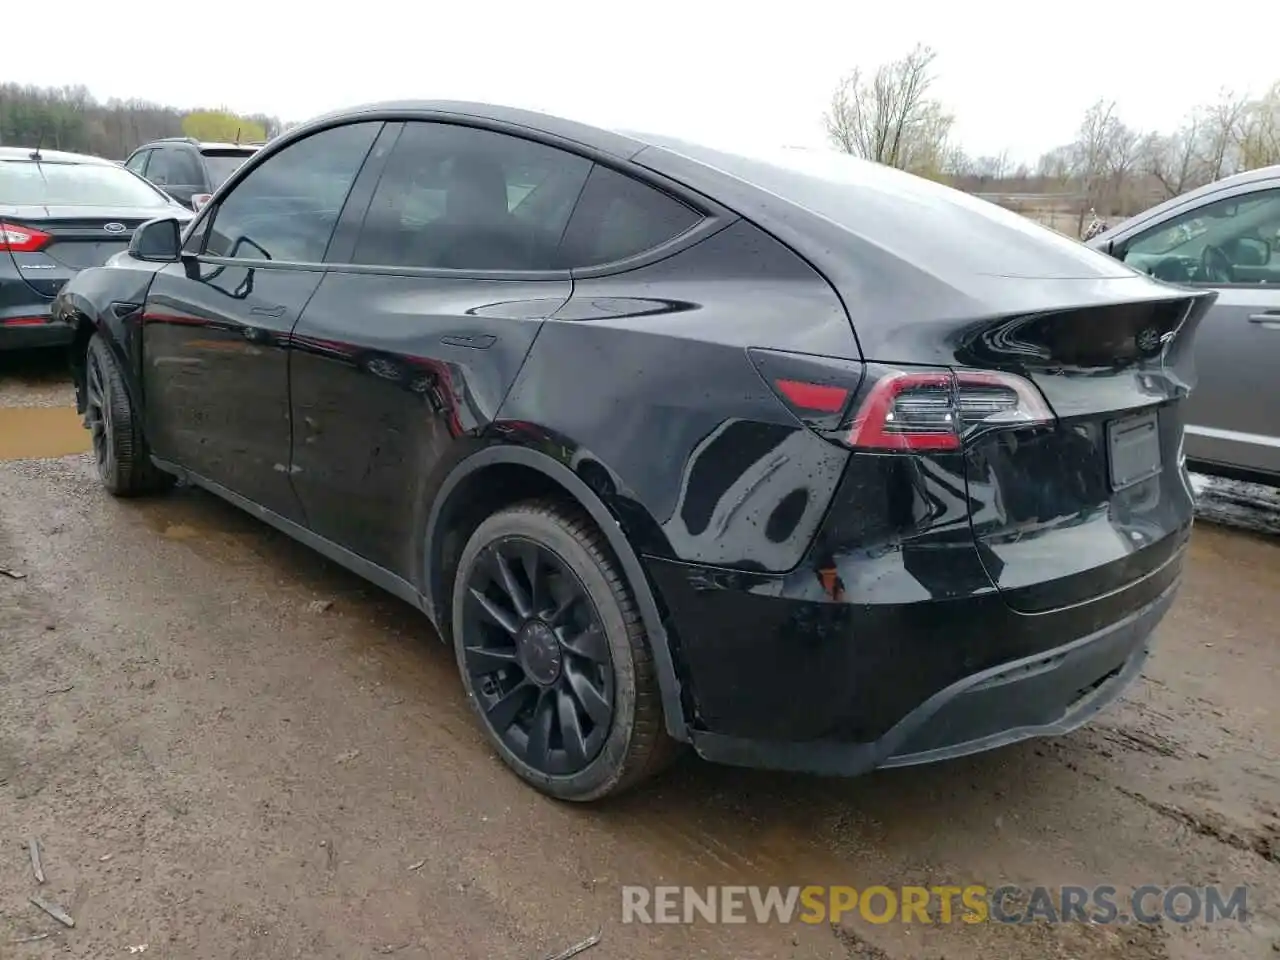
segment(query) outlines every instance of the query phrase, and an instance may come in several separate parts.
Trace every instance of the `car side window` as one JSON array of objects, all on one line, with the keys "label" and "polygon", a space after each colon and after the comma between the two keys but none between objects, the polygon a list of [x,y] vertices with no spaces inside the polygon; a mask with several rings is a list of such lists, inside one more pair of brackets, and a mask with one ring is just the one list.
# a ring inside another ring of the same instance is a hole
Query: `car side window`
[{"label": "car side window", "polygon": [[174,182],[170,176],[170,163],[171,151],[165,148],[155,148],[151,153],[146,172],[146,178],[157,185],[168,185]]},{"label": "car side window", "polygon": [[703,218],[700,214],[682,202],[629,176],[596,164],[571,218],[564,240],[562,255],[573,266],[583,267],[604,264],[628,258],[650,250],[688,231]]},{"label": "car side window", "polygon": [[1122,256],[1127,264],[1160,279],[1172,282],[1198,284],[1249,283],[1280,284],[1280,189],[1268,189],[1249,194],[1230,197],[1202,205],[1170,219],[1138,235],[1126,244]]},{"label": "car side window", "polygon": [[141,150],[132,156],[125,165],[127,169],[136,174],[142,175],[146,164],[147,159],[153,150]]},{"label": "car side window", "polygon": [[212,212],[205,254],[221,257],[306,263],[321,263],[350,189],[382,125],[371,121],[328,128],[291,144],[250,171]]},{"label": "car side window", "polygon": [[204,176],[199,163],[193,151],[185,149],[169,150],[169,168],[168,173],[171,183],[189,186],[198,186],[203,184]]},{"label": "car side window", "polygon": [[558,245],[592,166],[591,161],[560,149],[506,134],[448,123],[408,122],[392,150],[374,194],[353,255],[354,262],[371,265],[481,271],[536,271],[562,268]]}]

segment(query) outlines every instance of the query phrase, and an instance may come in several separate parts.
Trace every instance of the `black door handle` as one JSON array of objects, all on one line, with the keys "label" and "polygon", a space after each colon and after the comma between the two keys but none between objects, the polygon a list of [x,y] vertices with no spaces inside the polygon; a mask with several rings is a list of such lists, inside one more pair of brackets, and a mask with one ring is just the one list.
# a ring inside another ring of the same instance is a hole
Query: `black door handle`
[{"label": "black door handle", "polygon": [[285,305],[277,305],[273,306],[257,306],[251,307],[250,312],[253,315],[272,317],[277,318],[283,315],[285,311]]}]

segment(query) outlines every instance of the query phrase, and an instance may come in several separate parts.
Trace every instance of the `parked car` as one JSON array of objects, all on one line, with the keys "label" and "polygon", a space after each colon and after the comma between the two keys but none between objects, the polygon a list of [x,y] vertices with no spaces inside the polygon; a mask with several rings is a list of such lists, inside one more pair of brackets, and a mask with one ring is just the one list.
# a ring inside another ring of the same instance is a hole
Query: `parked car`
[{"label": "parked car", "polygon": [[1194,508],[1181,450],[1188,349],[1212,294],[1170,288],[1015,214],[922,179],[833,153],[790,150],[748,157],[658,137],[620,134],[519,110],[451,103],[400,103],[338,112],[287,133],[243,166],[189,225],[161,218],[136,234],[130,253],[63,289],[57,313],[75,332],[78,401],[93,429],[98,474],[110,492],[132,497],[183,479],[214,492],[421,608],[455,651],[465,690],[494,749],[526,781],[554,796],[585,802],[644,780],[684,741],[711,761],[840,774],[947,758],[1081,725],[1133,681],[1177,589]]},{"label": "parked car", "polygon": [[198,210],[219,186],[260,149],[261,144],[205,142],[183,137],[157,140],[138,147],[125,161],[125,167],[147,179],[190,209]]},{"label": "parked car", "polygon": [[1195,363],[1199,381],[1186,406],[1186,453],[1193,469],[1210,475],[1280,484],[1280,297],[1280,166],[1271,166],[1230,177],[1178,196],[1119,224],[1093,239],[1089,244],[1156,278],[1195,289],[1214,290],[1218,296],[1198,337]]},{"label": "parked car", "polygon": [[113,254],[126,251],[135,227],[157,216],[188,217],[181,207],[144,180],[108,160],[90,156],[28,148],[0,147],[0,350],[70,343],[70,333],[64,325],[51,325],[51,304],[64,283],[82,268],[100,265]]}]

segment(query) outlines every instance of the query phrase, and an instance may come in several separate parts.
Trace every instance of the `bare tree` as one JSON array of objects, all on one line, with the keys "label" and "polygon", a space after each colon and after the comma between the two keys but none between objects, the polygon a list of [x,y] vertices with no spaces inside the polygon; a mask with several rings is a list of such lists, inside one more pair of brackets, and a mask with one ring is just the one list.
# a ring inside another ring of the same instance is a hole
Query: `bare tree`
[{"label": "bare tree", "polygon": [[1262,97],[1248,104],[1241,119],[1240,140],[1241,165],[1245,170],[1280,163],[1280,81],[1276,81]]},{"label": "bare tree", "polygon": [[1128,195],[1132,175],[1139,166],[1141,137],[1137,132],[1117,119],[1109,125],[1106,153],[1108,184],[1106,199],[1110,207],[1118,207],[1123,214],[1132,200]]},{"label": "bare tree", "polygon": [[824,119],[829,138],[834,145],[845,152],[894,167],[928,175],[939,175],[950,157],[948,150],[953,117],[927,93],[933,81],[932,66],[937,54],[929,47],[918,46],[904,57],[880,66],[869,79],[858,67],[842,80],[836,90]]},{"label": "bare tree", "polygon": [[984,181],[1001,181],[1010,174],[1011,165],[1007,149],[996,156],[981,156],[974,163],[974,174]]},{"label": "bare tree", "polygon": [[949,179],[954,180],[974,175],[976,169],[975,162],[959,145],[952,143],[947,144],[942,171]]},{"label": "bare tree", "polygon": [[1240,169],[1239,149],[1249,104],[1248,98],[1225,90],[1220,93],[1217,101],[1205,109],[1200,139],[1205,182],[1215,181]]},{"label": "bare tree", "polygon": [[1072,146],[1061,146],[1048,151],[1042,155],[1037,164],[1037,176],[1047,183],[1063,187],[1072,175],[1074,165],[1073,150]]},{"label": "bare tree", "polygon": [[1083,187],[1083,196],[1078,213],[1078,232],[1083,232],[1086,207],[1096,207],[1103,188],[1109,178],[1111,163],[1110,153],[1115,124],[1119,123],[1115,113],[1115,102],[1099,100],[1088,109],[1080,126],[1076,140],[1071,148],[1071,172]]},{"label": "bare tree", "polygon": [[1159,185],[1168,199],[1206,182],[1205,165],[1201,150],[1204,128],[1200,110],[1194,110],[1179,130],[1169,135],[1151,133],[1144,138],[1139,148],[1142,166]]}]

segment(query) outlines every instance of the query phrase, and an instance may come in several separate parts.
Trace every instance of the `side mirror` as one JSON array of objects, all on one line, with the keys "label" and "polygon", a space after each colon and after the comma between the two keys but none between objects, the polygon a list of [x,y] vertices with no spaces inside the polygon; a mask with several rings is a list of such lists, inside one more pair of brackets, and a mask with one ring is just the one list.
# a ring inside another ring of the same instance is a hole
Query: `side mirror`
[{"label": "side mirror", "polygon": [[129,255],[139,260],[155,262],[178,262],[181,254],[181,225],[177,218],[159,218],[144,223],[134,233],[129,244]]}]

